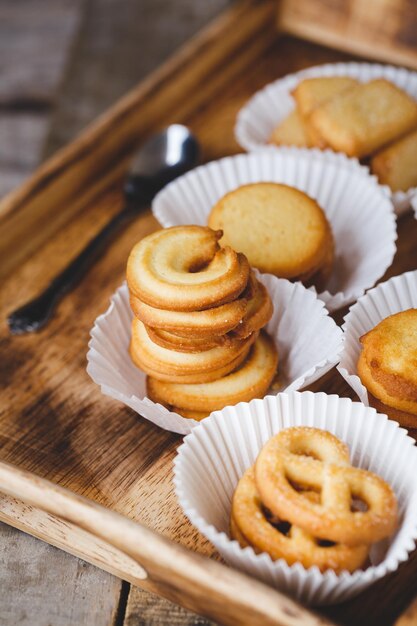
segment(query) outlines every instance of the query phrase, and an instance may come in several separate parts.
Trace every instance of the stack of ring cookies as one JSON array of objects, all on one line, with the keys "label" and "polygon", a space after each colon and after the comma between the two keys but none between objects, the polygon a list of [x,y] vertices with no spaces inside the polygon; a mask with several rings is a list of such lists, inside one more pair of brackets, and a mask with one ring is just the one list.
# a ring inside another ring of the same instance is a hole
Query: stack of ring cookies
[{"label": "stack of ring cookies", "polygon": [[223,232],[200,226],[179,226],[157,231],[134,246],[128,259],[127,276],[131,307],[134,314],[130,352],[133,362],[147,374],[147,394],[151,399],[188,418],[201,419],[211,412],[227,405],[263,396],[270,386],[278,365],[278,354],[273,341],[262,328],[270,319],[273,311],[272,302],[266,289],[255,277],[244,254],[238,253],[229,247],[220,247],[219,242]]},{"label": "stack of ring cookies", "polygon": [[299,561],[305,568],[316,566],[322,571],[331,569],[338,573],[344,570],[351,572],[366,565],[371,544],[390,536],[396,529],[398,521],[397,502],[391,487],[378,476],[368,471],[350,465],[348,446],[329,432],[309,427],[293,427],[284,430],[270,439],[260,452],[254,465],[248,469],[238,483],[233,497],[230,524],[231,536],[243,547],[251,546],[257,553],[267,552],[273,560],[283,558],[290,565]]}]

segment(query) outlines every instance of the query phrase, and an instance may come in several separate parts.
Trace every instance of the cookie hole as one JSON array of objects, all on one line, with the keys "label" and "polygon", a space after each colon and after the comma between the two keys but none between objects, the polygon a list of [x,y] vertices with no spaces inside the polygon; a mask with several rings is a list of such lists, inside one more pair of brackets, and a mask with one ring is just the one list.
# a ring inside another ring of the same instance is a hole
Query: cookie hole
[{"label": "cookie hole", "polygon": [[315,460],[321,460],[319,456],[310,450],[301,449],[297,449],[292,452],[297,456],[311,458]]},{"label": "cookie hole", "polygon": [[261,507],[265,517],[270,525],[271,525],[282,534],[286,536],[288,535],[291,527],[291,524],[287,522],[281,520],[276,516],[268,509],[265,507]]},{"label": "cookie hole", "polygon": [[303,495],[311,501],[319,503],[320,502],[321,490],[315,486],[305,485],[307,484],[302,485],[292,480],[287,476],[285,476],[290,486],[299,494]]},{"label": "cookie hole", "polygon": [[351,499],[350,510],[352,512],[361,512],[363,513],[368,511],[369,507],[367,503],[363,500],[355,496],[354,495]]},{"label": "cookie hole", "polygon": [[191,273],[197,273],[202,271],[208,266],[207,262],[195,262],[195,263],[189,266],[188,268],[188,272]]},{"label": "cookie hole", "polygon": [[333,542],[329,540],[322,539],[318,539],[317,542],[317,544],[319,547],[326,548],[332,547],[336,545],[335,542]]},{"label": "cookie hole", "polygon": [[291,528],[291,524],[288,524],[290,523],[283,521],[281,521],[275,524],[272,524],[280,533],[286,536],[288,535]]}]

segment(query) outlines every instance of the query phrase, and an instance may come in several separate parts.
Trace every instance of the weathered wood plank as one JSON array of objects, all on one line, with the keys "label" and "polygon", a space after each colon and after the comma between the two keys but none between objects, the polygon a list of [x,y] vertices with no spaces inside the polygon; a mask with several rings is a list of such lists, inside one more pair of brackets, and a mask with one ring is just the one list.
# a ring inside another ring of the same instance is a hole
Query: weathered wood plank
[{"label": "weathered wood plank", "polygon": [[[196,537],[176,508],[170,482],[170,462],[177,442],[176,438],[139,421],[131,412],[99,396],[98,390],[92,388],[84,373],[84,355],[89,326],[96,313],[104,307],[108,295],[121,279],[126,255],[133,239],[142,235],[156,225],[145,215],[119,240],[78,289],[60,308],[57,318],[49,329],[35,337],[4,342],[4,374],[10,376],[9,363],[14,367],[14,373],[21,381],[21,397],[16,399],[14,416],[7,436],[12,440],[24,431],[28,437],[20,446],[5,446],[5,454],[16,453],[21,464],[70,486],[75,490],[88,492],[90,496],[152,526],[158,524],[161,531],[172,536],[181,535],[180,539],[192,545]],[[314,62],[329,60],[329,51],[289,41],[267,54],[259,66],[253,67],[238,85],[232,85],[189,120],[203,139],[206,157],[218,156],[238,149],[233,140],[232,125],[235,111],[249,94],[263,83],[280,74]],[[62,233],[27,263],[7,285],[7,307],[33,289],[55,271],[57,263],[65,264],[76,248],[94,233],[100,225],[117,208],[120,198],[116,195],[89,207],[88,214],[79,217],[66,233]],[[100,466],[93,477],[83,463],[87,450],[94,450]],[[337,388],[344,396],[350,393],[343,381],[334,378],[322,388],[333,392]],[[410,246],[415,244],[415,235],[410,232],[414,223],[411,219],[400,235]],[[375,603],[377,596],[371,592],[362,600],[368,615]],[[347,606],[346,621],[356,622],[360,611]],[[128,611],[126,619],[140,620],[146,609]],[[161,616],[159,623],[172,623],[169,607]],[[395,265],[397,271],[413,262],[411,257]],[[413,563],[410,569],[403,572],[401,582],[413,575]],[[381,601],[380,623],[388,623]],[[145,509],[138,511],[138,492],[142,497]],[[157,489],[164,495],[164,506],[159,505]],[[118,462],[115,447],[120,448],[123,458]],[[95,419],[99,421],[100,427],[89,430]],[[63,455],[67,458],[65,464],[56,471]],[[29,442],[29,435],[36,435],[38,443]],[[134,607],[136,591],[132,593],[131,606]],[[200,549],[211,550],[200,540]],[[134,471],[127,471],[129,463],[133,463]],[[50,360],[55,360],[55,369],[50,367]],[[39,402],[32,401],[35,393]],[[97,616],[94,624],[101,624]]]},{"label": "weathered wood plank", "polygon": [[120,580],[43,542],[37,540],[13,528],[0,523],[0,550],[1,556],[0,579],[0,623],[4,626],[18,625],[23,626],[61,626],[91,624],[103,626],[110,626],[114,624],[122,584]]},{"label": "weathered wood plank", "polygon": [[215,623],[188,611],[164,599],[153,595],[137,587],[132,586],[128,598],[123,626],[160,626],[164,625],[175,626],[215,626]]},{"label": "weathered wood plank", "polygon": [[[50,119],[51,108],[62,73],[69,47],[78,23],[80,1],[21,0],[17,3],[6,0],[0,3],[0,197],[21,183],[38,164]],[[118,607],[122,582],[80,559],[76,559],[5,524],[0,524],[0,624],[7,626],[17,624],[24,626],[62,626],[70,624],[88,624],[113,625]]]},{"label": "weathered wood plank", "polygon": [[[52,136],[56,133],[55,145],[44,151],[51,151],[72,137],[77,131],[141,78],[226,4],[226,0],[209,3],[183,0],[175,6],[163,2],[157,11],[152,1],[125,3],[122,11],[119,2],[90,2],[86,8],[86,18],[59,97],[51,131]],[[8,583],[22,594],[21,607],[32,604],[31,626],[43,626],[44,621],[56,624],[64,623],[106,625],[111,613],[111,620],[118,602],[117,592],[120,588],[120,581],[81,561],[47,546],[2,525],[0,529],[0,550],[7,547],[9,557],[15,548],[6,546],[12,532],[21,548],[27,548],[34,564],[40,561],[49,565],[51,575],[43,581],[25,578],[27,586],[23,591],[21,585],[14,585],[15,578],[21,574],[20,569],[9,570]],[[38,77],[35,89],[29,82],[25,88],[13,81],[14,74],[9,72],[1,103],[12,106],[14,112],[0,114],[0,196],[19,184],[37,163],[46,129],[50,121],[49,111],[44,108],[50,104],[50,89],[56,88],[50,59],[59,57],[61,49],[55,55],[47,55],[48,71],[41,75],[45,68],[42,57],[32,54],[36,67],[28,70],[26,80]],[[130,613],[130,622],[148,623],[152,611],[154,623],[172,623],[171,618],[174,613],[189,623],[205,623],[183,610],[144,591],[141,599],[147,598],[147,608],[141,618],[136,604],[136,614]],[[70,593],[60,598],[59,621],[52,619],[56,595],[62,596],[63,582],[69,587]],[[0,598],[0,615],[20,602],[15,593],[6,602]],[[69,615],[68,609],[73,600],[74,584],[80,593],[78,600],[78,613]],[[15,113],[15,106],[25,109],[31,105],[38,108],[31,125],[31,113]],[[109,579],[113,584],[107,604],[99,608],[101,597],[109,585]],[[71,26],[62,14],[62,22],[57,29],[57,37],[61,38],[64,30]],[[83,580],[71,579],[71,572],[78,572],[81,567],[84,574]],[[18,28],[19,16],[10,10],[9,18]],[[55,3],[55,14],[71,7]],[[39,29],[35,19],[34,32],[28,46],[36,39]],[[89,218],[105,222],[108,218],[105,211],[99,216]],[[91,602],[93,598],[98,598],[97,610],[93,616]],[[109,62],[112,69],[112,80],[108,80]],[[39,601],[39,605],[31,601],[34,594]],[[135,598],[137,590],[132,588],[131,598]],[[173,19],[178,8],[180,20]],[[68,573],[64,582],[62,569]],[[54,559],[50,557],[48,550],[53,551]],[[19,553],[15,555],[16,561],[21,557]],[[43,46],[48,49],[49,39]],[[120,610],[124,610],[123,597]],[[15,31],[16,37],[24,37]]]},{"label": "weathered wood plank", "polygon": [[294,35],[328,46],[347,51],[351,54],[358,54],[389,63],[396,63],[417,68],[417,8],[414,0],[354,0],[281,0],[279,7],[279,27]]}]

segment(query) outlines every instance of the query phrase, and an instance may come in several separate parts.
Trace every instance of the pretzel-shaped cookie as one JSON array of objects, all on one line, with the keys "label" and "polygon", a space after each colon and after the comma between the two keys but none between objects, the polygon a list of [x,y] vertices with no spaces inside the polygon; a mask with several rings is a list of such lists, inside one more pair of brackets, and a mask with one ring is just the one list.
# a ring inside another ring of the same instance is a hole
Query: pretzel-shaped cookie
[{"label": "pretzel-shaped cookie", "polygon": [[215,231],[207,227],[195,226],[178,226],[161,230],[148,236],[135,245],[130,254],[127,265],[127,280],[129,288],[133,295],[152,307],[181,311],[197,311],[220,305],[234,300],[246,287],[249,275],[249,265],[245,255],[236,252],[229,247],[221,248],[218,243],[223,231]]},{"label": "pretzel-shaped cookie", "polygon": [[[368,545],[349,546],[338,543],[322,542],[295,525],[283,524],[277,519],[272,519],[267,514],[261,503],[254,479],[254,468],[250,467],[243,475],[238,484],[233,497],[230,525],[231,536],[238,541],[242,548],[252,546],[255,552],[267,552],[273,560],[283,558],[290,564],[299,562],[306,568],[316,565],[321,571],[331,568],[337,573],[344,570],[353,571],[361,567],[364,563],[368,555],[369,549]],[[319,495],[311,491],[301,495],[308,502],[316,502]]]},{"label": "pretzel-shaped cookie", "polygon": [[[370,544],[391,535],[397,524],[397,505],[395,496],[390,486],[372,472],[350,466],[348,447],[329,432],[307,427],[297,427],[284,430],[270,439],[258,455],[255,466],[256,485],[263,504],[276,516],[298,526],[319,538],[349,545]],[[320,492],[320,503],[309,502],[296,488]],[[353,510],[353,498],[365,503],[367,511]]]}]

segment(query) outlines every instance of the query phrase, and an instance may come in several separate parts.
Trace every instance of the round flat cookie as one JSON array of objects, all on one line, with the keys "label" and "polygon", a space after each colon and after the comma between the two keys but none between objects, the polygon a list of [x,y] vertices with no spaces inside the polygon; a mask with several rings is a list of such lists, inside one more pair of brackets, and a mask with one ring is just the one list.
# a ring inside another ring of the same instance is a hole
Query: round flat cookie
[{"label": "round flat cookie", "polygon": [[388,317],[383,320],[373,329],[360,338],[363,348],[358,361],[358,374],[362,382],[367,389],[375,398],[388,407],[410,414],[417,415],[417,309],[409,309]]},{"label": "round flat cookie", "polygon": [[223,231],[222,245],[227,245],[239,252],[243,252],[252,266],[257,267],[260,271],[291,279],[305,275],[311,276],[324,267],[329,268],[329,256],[333,257],[333,240],[331,230],[325,214],[317,202],[304,193],[287,185],[274,183],[257,183],[243,186],[226,194],[213,208],[210,214],[208,223],[211,228]]}]

